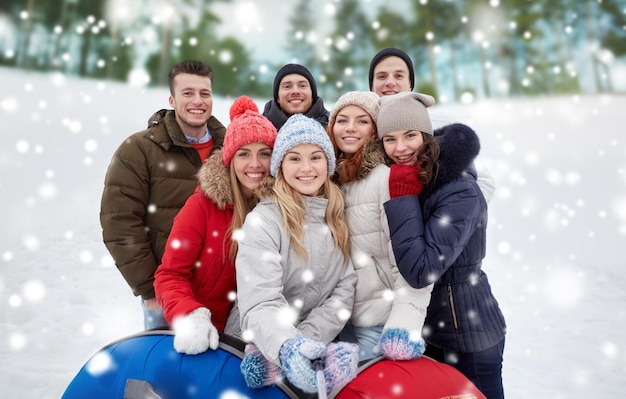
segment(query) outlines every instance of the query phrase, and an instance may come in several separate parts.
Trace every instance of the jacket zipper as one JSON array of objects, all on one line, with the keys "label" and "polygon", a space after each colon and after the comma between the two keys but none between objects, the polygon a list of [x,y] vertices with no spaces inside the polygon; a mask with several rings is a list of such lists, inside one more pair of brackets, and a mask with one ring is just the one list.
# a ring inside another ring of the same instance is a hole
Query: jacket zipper
[{"label": "jacket zipper", "polygon": [[455,332],[458,333],[459,331],[455,308],[453,295],[452,292],[451,284],[448,284],[447,287],[449,301],[450,303],[452,316]]}]

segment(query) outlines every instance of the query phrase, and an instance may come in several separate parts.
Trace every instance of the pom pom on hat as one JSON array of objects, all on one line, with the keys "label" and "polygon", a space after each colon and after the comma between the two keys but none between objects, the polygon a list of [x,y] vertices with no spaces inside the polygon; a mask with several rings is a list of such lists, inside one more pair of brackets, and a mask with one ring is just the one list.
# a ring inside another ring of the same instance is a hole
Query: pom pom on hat
[{"label": "pom pom on hat", "polygon": [[414,82],[415,79],[414,74],[414,69],[413,64],[411,59],[407,53],[399,49],[395,48],[386,48],[379,51],[372,59],[370,63],[369,72],[369,84],[370,90],[372,90],[374,75],[374,71],[376,66],[384,59],[391,56],[395,56],[400,58],[404,61],[407,66],[409,74],[409,78],[411,90],[415,87]]},{"label": "pom pom on hat", "polygon": [[278,132],[272,154],[270,168],[270,175],[276,177],[281,164],[287,152],[296,146],[302,144],[313,144],[319,146],[323,151],[327,159],[328,172],[328,176],[332,176],[335,170],[335,165],[336,161],[334,148],[332,144],[329,136],[323,126],[317,121],[302,114],[293,114],[285,123]]},{"label": "pom pom on hat", "polygon": [[311,88],[312,94],[312,99],[314,103],[318,97],[315,79],[309,70],[305,67],[301,65],[297,64],[286,64],[278,71],[276,75],[274,80],[273,91],[273,97],[275,102],[278,102],[278,94],[281,81],[286,75],[293,74],[297,74],[305,77],[308,81]]},{"label": "pom pom on hat", "polygon": [[381,138],[386,134],[393,131],[403,130],[407,131],[412,130],[421,132],[433,135],[433,130],[431,120],[428,112],[426,108],[435,104],[435,99],[431,96],[426,94],[411,92],[403,92],[392,95],[381,97],[379,114],[377,124],[378,137]]},{"label": "pom pom on hat", "polygon": [[254,101],[250,98],[246,96],[241,96],[234,101],[229,111],[231,122],[227,128],[224,139],[222,153],[225,166],[230,167],[231,160],[236,151],[247,144],[256,143],[263,143],[273,148],[277,133],[276,129],[268,119],[259,113],[258,108]]},{"label": "pom pom on hat", "polygon": [[376,93],[369,91],[352,91],[344,94],[336,101],[330,114],[329,122],[329,126],[333,126],[337,114],[345,107],[349,105],[354,105],[358,106],[367,112],[375,124],[379,113],[379,97]]},{"label": "pom pom on hat", "polygon": [[231,122],[238,116],[244,113],[248,110],[259,113],[258,107],[254,101],[249,97],[244,95],[236,99],[231,106],[229,111],[229,115]]}]

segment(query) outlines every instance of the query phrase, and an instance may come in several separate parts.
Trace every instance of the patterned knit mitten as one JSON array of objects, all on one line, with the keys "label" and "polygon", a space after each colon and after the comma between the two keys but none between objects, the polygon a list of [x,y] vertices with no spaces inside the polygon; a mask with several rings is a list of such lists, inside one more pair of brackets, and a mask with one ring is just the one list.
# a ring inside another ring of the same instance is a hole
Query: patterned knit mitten
[{"label": "patterned knit mitten", "polygon": [[327,347],[327,353],[324,360],[325,362],[324,374],[326,382],[326,387],[328,393],[339,387],[343,386],[356,377],[359,358],[359,350],[358,345],[346,342],[332,342]]},{"label": "patterned knit mitten", "polygon": [[310,339],[299,335],[286,341],[280,347],[279,356],[284,374],[291,383],[305,392],[309,393],[313,393],[317,392],[317,385],[316,372],[312,360],[325,357],[326,348],[323,342]]},{"label": "patterned knit mitten", "polygon": [[377,349],[381,355],[388,359],[395,360],[409,360],[418,358],[425,352],[425,343],[421,336],[419,335],[412,336],[406,329],[396,328],[383,330]]},{"label": "patterned knit mitten", "polygon": [[260,351],[254,344],[247,344],[245,348],[245,354],[240,366],[241,371],[248,386],[249,387],[254,389],[273,384],[282,376],[281,367],[267,360]]}]

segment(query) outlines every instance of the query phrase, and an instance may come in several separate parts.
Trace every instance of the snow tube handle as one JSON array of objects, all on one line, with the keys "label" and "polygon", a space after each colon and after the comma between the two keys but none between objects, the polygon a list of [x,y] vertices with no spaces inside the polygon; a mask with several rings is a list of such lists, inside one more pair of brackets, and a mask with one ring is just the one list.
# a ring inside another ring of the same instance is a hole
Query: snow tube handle
[{"label": "snow tube handle", "polygon": [[162,399],[154,390],[151,384],[144,380],[134,379],[128,379],[125,386],[124,395],[124,399]]}]

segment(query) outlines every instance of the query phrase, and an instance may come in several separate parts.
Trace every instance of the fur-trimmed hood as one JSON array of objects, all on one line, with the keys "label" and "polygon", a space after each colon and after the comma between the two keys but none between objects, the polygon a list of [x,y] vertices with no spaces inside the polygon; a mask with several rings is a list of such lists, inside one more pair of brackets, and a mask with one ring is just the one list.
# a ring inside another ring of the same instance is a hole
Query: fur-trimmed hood
[{"label": "fur-trimmed hood", "polygon": [[[367,177],[378,165],[387,163],[383,144],[381,139],[374,138],[365,145],[363,152],[363,158],[361,166],[355,180],[361,180]],[[341,171],[345,159],[338,159],[336,169],[336,174]]]},{"label": "fur-trimmed hood", "polygon": [[435,191],[440,187],[461,176],[465,173],[469,173],[476,178],[476,172],[473,163],[480,151],[480,144],[478,136],[469,126],[459,123],[449,124],[435,130],[434,134],[438,141],[440,146],[439,167],[437,174],[433,182],[427,187],[427,191]]},{"label": "fur-trimmed hood", "polygon": [[270,175],[268,175],[262,180],[260,184],[255,191],[255,194],[259,199],[267,197],[270,198],[275,198],[275,196],[273,188],[276,178]]},{"label": "fur-trimmed hood", "polygon": [[214,151],[212,155],[204,162],[197,175],[199,183],[199,191],[213,201],[219,209],[224,209],[228,205],[233,206],[233,192],[230,180],[230,170],[224,165],[222,157],[222,149]]}]

